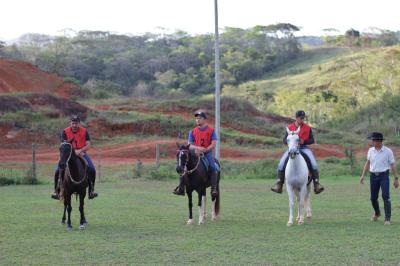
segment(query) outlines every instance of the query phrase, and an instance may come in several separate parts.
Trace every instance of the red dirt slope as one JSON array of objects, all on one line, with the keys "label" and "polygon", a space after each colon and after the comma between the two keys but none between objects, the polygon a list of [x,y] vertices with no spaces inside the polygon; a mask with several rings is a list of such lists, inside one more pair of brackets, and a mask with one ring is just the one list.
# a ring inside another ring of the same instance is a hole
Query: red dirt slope
[{"label": "red dirt slope", "polygon": [[26,92],[35,93],[47,93],[56,94],[62,97],[69,97],[73,91],[78,88],[74,84],[65,82],[64,79],[54,74],[50,74],[43,71],[29,63],[17,60],[0,58],[0,93]]}]

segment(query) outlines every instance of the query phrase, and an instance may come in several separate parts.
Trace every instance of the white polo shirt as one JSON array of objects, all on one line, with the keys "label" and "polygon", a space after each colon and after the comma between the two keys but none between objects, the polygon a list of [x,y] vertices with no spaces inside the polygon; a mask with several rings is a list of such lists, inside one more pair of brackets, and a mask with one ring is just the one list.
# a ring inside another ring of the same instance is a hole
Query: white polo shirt
[{"label": "white polo shirt", "polygon": [[370,167],[369,171],[374,173],[379,172],[383,172],[390,169],[391,164],[395,163],[395,161],[393,153],[391,149],[383,145],[381,149],[379,150],[375,149],[375,147],[371,147],[368,151],[367,158],[370,162]]}]

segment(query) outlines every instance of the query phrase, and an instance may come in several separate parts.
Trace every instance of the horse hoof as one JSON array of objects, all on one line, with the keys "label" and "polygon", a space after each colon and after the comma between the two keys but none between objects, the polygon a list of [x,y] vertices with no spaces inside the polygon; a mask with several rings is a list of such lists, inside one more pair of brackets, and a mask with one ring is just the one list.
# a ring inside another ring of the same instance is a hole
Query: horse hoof
[{"label": "horse hoof", "polygon": [[312,216],[307,216],[308,221],[309,220],[312,220]]},{"label": "horse hoof", "polygon": [[191,219],[190,218],[187,222],[187,225],[192,225],[193,224],[193,220]]},{"label": "horse hoof", "polygon": [[299,221],[298,224],[300,226],[304,224],[304,222],[303,221]]},{"label": "horse hoof", "polygon": [[79,226],[79,230],[81,230],[85,229],[85,225],[83,224]]},{"label": "horse hoof", "polygon": [[217,216],[213,215],[212,216],[211,220],[214,221],[217,219]]},{"label": "horse hoof", "polygon": [[67,226],[67,231],[72,231],[72,226]]},{"label": "horse hoof", "polygon": [[201,225],[205,223],[204,220],[203,221],[199,221],[198,224],[199,225]]},{"label": "horse hoof", "polygon": [[65,225],[65,221],[61,221],[61,225]]},{"label": "horse hoof", "polygon": [[289,227],[293,225],[293,222],[288,222],[287,225]]}]

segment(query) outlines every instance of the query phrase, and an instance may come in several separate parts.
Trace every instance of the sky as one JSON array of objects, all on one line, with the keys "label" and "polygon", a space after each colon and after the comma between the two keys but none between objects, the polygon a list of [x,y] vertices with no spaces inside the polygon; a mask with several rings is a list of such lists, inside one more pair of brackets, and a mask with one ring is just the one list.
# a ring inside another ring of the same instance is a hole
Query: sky
[{"label": "sky", "polygon": [[[26,33],[36,33],[52,35],[64,35],[66,28],[77,32],[81,30],[93,30],[108,31],[119,34],[130,34],[137,35],[149,32],[157,33],[164,32],[172,33],[177,30],[182,30],[194,35],[214,32],[214,0],[48,0],[10,0],[1,2],[0,23],[0,40],[7,41],[15,39]],[[248,28],[258,25],[266,25],[278,23],[290,23],[302,28],[298,35],[324,35],[322,29],[335,28],[342,34],[351,27],[364,32],[371,26],[394,31],[400,30],[399,0],[302,0],[218,0],[219,20],[219,28],[230,27]]]}]

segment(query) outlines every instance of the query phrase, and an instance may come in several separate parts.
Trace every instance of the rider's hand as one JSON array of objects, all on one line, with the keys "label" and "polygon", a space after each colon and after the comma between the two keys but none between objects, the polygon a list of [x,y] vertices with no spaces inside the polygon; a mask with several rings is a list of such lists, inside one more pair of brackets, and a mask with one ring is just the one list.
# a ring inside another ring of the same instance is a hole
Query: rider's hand
[{"label": "rider's hand", "polygon": [[360,184],[364,184],[364,176],[361,176],[360,179]]},{"label": "rider's hand", "polygon": [[300,138],[299,142],[302,146],[304,144],[304,140]]},{"label": "rider's hand", "polygon": [[78,156],[80,156],[81,152],[81,150],[77,149],[76,151],[75,149],[75,154]]},{"label": "rider's hand", "polygon": [[200,147],[198,148],[199,152],[204,153],[206,152],[206,148],[204,147]]}]

